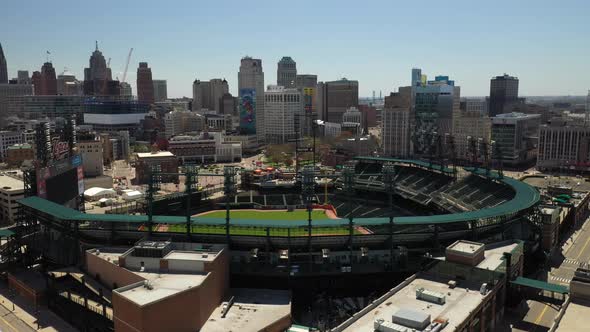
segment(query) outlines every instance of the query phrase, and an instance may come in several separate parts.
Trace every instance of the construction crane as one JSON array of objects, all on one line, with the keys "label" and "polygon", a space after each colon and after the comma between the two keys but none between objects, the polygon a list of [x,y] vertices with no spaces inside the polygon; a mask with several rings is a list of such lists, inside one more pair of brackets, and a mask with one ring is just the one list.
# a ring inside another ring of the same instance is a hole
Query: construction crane
[{"label": "construction crane", "polygon": [[121,82],[122,83],[124,83],[126,81],[126,77],[131,56],[134,49],[132,48],[131,48],[128,55],[125,67],[123,72],[123,76]]}]

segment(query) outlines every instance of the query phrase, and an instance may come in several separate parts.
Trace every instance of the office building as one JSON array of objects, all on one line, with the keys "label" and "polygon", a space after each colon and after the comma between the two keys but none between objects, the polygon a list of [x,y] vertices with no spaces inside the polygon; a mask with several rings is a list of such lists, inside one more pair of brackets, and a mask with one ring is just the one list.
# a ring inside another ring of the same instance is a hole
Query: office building
[{"label": "office building", "polygon": [[118,81],[113,81],[112,78],[111,69],[107,67],[106,61],[102,53],[98,48],[98,44],[96,42],[96,47],[89,60],[89,67],[84,69],[83,95],[113,95],[117,96],[120,95],[120,87]]},{"label": "office building", "polygon": [[[8,97],[8,115],[17,116],[22,119],[43,119],[45,118],[54,119],[59,117],[66,118],[74,117],[78,123],[82,123],[83,119],[81,107],[84,97],[80,96],[62,96],[58,95],[50,96],[46,96],[28,95],[19,95]],[[32,86],[30,86],[29,91],[32,91]]]},{"label": "office building", "polygon": [[29,72],[26,70],[18,70],[17,73],[17,84],[33,84],[31,83],[31,79],[29,76]]},{"label": "office building", "polygon": [[5,160],[7,153],[7,149],[11,146],[17,144],[21,144],[23,138],[21,132],[13,131],[0,131],[0,160]]},{"label": "office building", "polygon": [[237,114],[238,99],[230,94],[231,93],[224,93],[221,100],[221,105],[220,103],[221,108],[219,113],[222,114],[227,115],[236,116]]},{"label": "office building", "polygon": [[168,99],[167,94],[167,81],[165,80],[153,80],[154,102],[159,102],[164,101]]},{"label": "office building", "polygon": [[472,157],[469,153],[469,137],[489,144],[491,141],[491,120],[487,115],[485,109],[486,101],[478,100],[465,100],[461,102],[460,110],[453,114],[453,122],[452,133],[454,140],[456,156],[458,160],[471,160]]},{"label": "office building", "polygon": [[165,132],[166,138],[170,138],[174,136],[183,134],[189,132],[199,132],[204,130],[206,125],[206,118],[204,115],[189,111],[174,111],[166,114],[164,119],[165,123]]},{"label": "office building", "polygon": [[1,43],[0,44],[0,84],[7,84],[8,82],[8,76],[7,63],[6,59]]},{"label": "office building", "polygon": [[55,69],[53,67],[51,62],[47,62],[42,65],[41,71],[41,79],[40,86],[35,88],[35,95],[57,95],[57,82]]},{"label": "office building", "polygon": [[120,85],[120,95],[123,96],[131,97],[132,95],[132,88],[130,84],[126,82],[121,82]]},{"label": "office building", "polygon": [[393,93],[385,97],[384,108],[382,112],[381,130],[382,134],[382,142],[383,154],[386,156],[404,158],[412,156],[412,145],[411,138],[413,118],[412,107],[412,87],[400,87],[399,92]]},{"label": "office building", "polygon": [[204,109],[216,112],[217,113],[221,113],[223,98],[224,95],[229,93],[229,89],[227,81],[224,79],[212,79],[209,81],[205,81],[195,80],[193,83],[193,98],[192,111],[200,111]]},{"label": "office building", "polygon": [[100,137],[91,131],[79,131],[77,133],[76,147],[82,158],[82,164],[84,173],[84,177],[93,177],[102,176],[104,163],[103,154],[103,142],[101,142]]},{"label": "office building", "polygon": [[296,77],[295,83],[295,87],[299,89],[308,88],[316,88],[317,84],[317,75],[309,74],[297,74]]},{"label": "office building", "polygon": [[326,122],[341,123],[343,114],[349,107],[358,107],[358,81],[354,81],[344,78],[340,80],[328,82],[319,82],[317,86],[317,111],[320,118]]},{"label": "office building", "polygon": [[537,151],[539,123],[540,119],[540,115],[533,114],[513,113],[500,114],[492,118],[492,122],[491,139],[494,141],[502,156],[502,164],[509,166],[516,166],[527,165],[535,160]]},{"label": "office building", "polygon": [[264,105],[264,74],[262,66],[262,60],[252,58],[247,56],[242,58],[238,75],[239,107],[239,111],[240,123],[239,127],[242,134],[251,135],[256,135],[259,143],[263,143],[265,136]]},{"label": "office building", "polygon": [[178,159],[174,154],[168,151],[156,151],[155,148],[152,152],[142,153],[137,153],[135,169],[136,175],[136,184],[148,184],[150,180],[150,175],[154,167],[158,167],[162,173],[170,173],[166,175],[162,175],[161,182],[164,183],[172,183],[170,182],[178,183]]},{"label": "office building", "polygon": [[411,86],[414,87],[421,85],[422,81],[422,76],[421,69],[417,68],[414,68],[412,69]]},{"label": "office building", "polygon": [[76,95],[74,96],[82,95],[82,83],[76,79],[75,75],[71,73],[66,70],[60,74],[57,78],[57,94],[60,95]]},{"label": "office building", "polygon": [[82,102],[83,124],[87,125],[91,125],[94,130],[98,132],[113,133],[121,131],[128,131],[132,137],[139,128],[140,122],[147,116],[149,109],[149,105],[132,100],[117,100],[105,99],[97,100],[95,99]]},{"label": "office building", "polygon": [[352,123],[358,123],[362,128],[364,123],[363,119],[363,115],[358,108],[354,107],[350,107],[343,113],[342,122],[343,123],[347,123],[345,122]]},{"label": "office building", "polygon": [[452,134],[453,114],[459,110],[460,104],[460,87],[454,85],[454,81],[448,79],[448,76],[436,76],[435,80],[413,87],[413,98],[414,126],[413,130],[414,140],[414,154],[421,155],[427,154],[434,139],[435,135]]},{"label": "office building", "polygon": [[31,161],[35,160],[35,152],[33,146],[25,141],[23,135],[23,142],[26,142],[21,144],[17,144],[7,147],[6,152],[6,156],[5,160],[8,165],[12,167],[20,167],[24,161]]},{"label": "office building", "polygon": [[137,92],[138,102],[150,104],[154,103],[154,86],[152,76],[151,68],[149,68],[147,62],[140,62],[137,71]]},{"label": "office building", "polygon": [[511,108],[514,104],[519,102],[518,95],[519,81],[517,77],[513,77],[506,74],[502,76],[497,76],[491,79],[490,85],[489,108],[489,115],[493,117],[499,114],[512,112]]},{"label": "office building", "polygon": [[277,85],[282,86],[286,88],[292,88],[296,87],[296,78],[297,74],[296,63],[291,57],[285,56],[278,62],[277,67]]},{"label": "office building", "polygon": [[10,112],[10,99],[14,97],[21,96],[26,96],[34,94],[34,86],[31,84],[0,84],[0,119],[5,118]]},{"label": "office building", "polygon": [[581,170],[586,171],[590,170],[590,128],[579,119],[562,117],[551,119],[549,123],[541,125],[539,129],[539,140],[537,160],[537,169],[542,171],[549,170]]},{"label": "office building", "polygon": [[14,174],[4,173],[0,173],[0,226],[6,226],[14,224],[17,220],[18,216],[19,206],[17,203],[18,200],[24,198],[24,184],[22,178]]},{"label": "office building", "polygon": [[271,144],[283,144],[295,139],[297,136],[295,121],[300,121],[303,114],[303,106],[300,92],[294,88],[285,88],[282,86],[269,86],[265,94],[265,102],[264,106],[265,114],[265,142]]},{"label": "office building", "polygon": [[241,161],[242,155],[242,146],[240,142],[236,142],[226,141],[223,132],[204,132],[200,133],[189,133],[185,135],[179,135],[172,137],[169,141],[169,146],[168,150],[176,156],[183,164],[188,163],[198,163],[237,162]]}]

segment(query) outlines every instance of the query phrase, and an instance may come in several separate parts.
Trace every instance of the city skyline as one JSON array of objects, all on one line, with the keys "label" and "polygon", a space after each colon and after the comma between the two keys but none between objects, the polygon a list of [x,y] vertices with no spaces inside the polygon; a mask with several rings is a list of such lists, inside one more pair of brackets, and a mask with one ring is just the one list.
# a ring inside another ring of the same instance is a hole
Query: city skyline
[{"label": "city skyline", "polygon": [[[318,81],[334,81],[343,77],[359,81],[359,95],[369,96],[375,91],[384,95],[410,83],[410,68],[418,67],[433,75],[451,75],[462,88],[464,96],[488,96],[490,78],[506,73],[520,78],[520,96],[554,95],[585,95],[590,85],[590,78],[583,74],[590,71],[590,64],[585,60],[590,48],[584,41],[590,30],[584,19],[589,5],[580,1],[571,1],[565,4],[531,2],[482,4],[476,7],[468,2],[449,4],[438,3],[425,6],[378,1],[364,6],[352,3],[344,7],[335,2],[298,2],[299,6],[273,2],[259,3],[244,10],[226,10],[240,8],[241,3],[232,1],[206,5],[187,2],[162,5],[143,6],[138,2],[115,3],[106,0],[101,7],[113,9],[89,18],[85,4],[67,1],[54,16],[32,12],[26,2],[8,4],[6,10],[9,14],[0,24],[4,31],[11,30],[1,41],[7,59],[9,78],[16,77],[17,70],[37,71],[46,60],[46,50],[58,74],[66,68],[81,80],[96,39],[106,59],[112,58],[113,79],[121,77],[129,47],[135,48],[129,68],[137,68],[138,62],[148,62],[153,71],[153,79],[167,79],[169,97],[190,96],[194,79],[207,80],[218,77],[227,79],[231,93],[237,95],[237,74],[241,57],[247,55],[261,59],[266,73],[266,85],[276,81],[276,63],[284,56],[291,56],[297,63],[298,74],[318,74]],[[248,30],[243,27],[243,19],[249,15],[265,18],[248,21]],[[127,83],[136,81],[134,70],[128,70]],[[290,20],[297,23],[294,28],[283,23]]]}]

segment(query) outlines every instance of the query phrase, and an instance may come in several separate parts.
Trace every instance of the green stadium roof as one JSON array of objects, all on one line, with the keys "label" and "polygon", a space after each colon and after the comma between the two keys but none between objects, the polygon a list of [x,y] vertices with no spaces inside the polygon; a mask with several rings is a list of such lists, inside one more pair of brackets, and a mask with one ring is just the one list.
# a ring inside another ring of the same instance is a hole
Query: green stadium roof
[{"label": "green stadium roof", "polygon": [[354,160],[367,161],[393,162],[396,163],[405,163],[436,170],[446,173],[453,174],[453,169],[446,167],[441,167],[441,165],[435,164],[430,165],[430,163],[418,160],[399,159],[395,158],[377,157],[357,156],[359,157],[354,157]]},{"label": "green stadium roof", "polygon": [[[515,191],[514,199],[493,207],[460,213],[425,216],[395,217],[393,222],[397,225],[428,225],[472,221],[482,219],[509,216],[531,207],[538,203],[540,196],[539,192],[533,187],[522,182],[508,177],[499,177],[498,173],[494,172],[486,174],[485,170],[465,169],[471,172],[483,176],[488,176],[509,186]],[[72,220],[106,222],[137,223],[147,223],[148,215],[91,214],[83,213],[57,204],[38,197],[29,197],[17,201],[23,205],[63,220]],[[231,224],[237,226],[268,227],[303,227],[308,225],[307,220],[264,220],[240,218],[231,218]],[[225,218],[199,216],[191,218],[191,223],[206,225],[225,225]],[[153,223],[181,224],[186,222],[186,217],[180,216],[171,216],[153,215]],[[341,226],[349,224],[347,219],[314,219],[311,225],[324,226]],[[389,223],[389,218],[355,218],[354,223],[358,225],[377,225]],[[364,159],[385,160],[389,161],[396,160],[400,162],[417,164],[417,162],[408,160],[384,158],[362,157]],[[426,168],[428,163],[423,163]]]}]

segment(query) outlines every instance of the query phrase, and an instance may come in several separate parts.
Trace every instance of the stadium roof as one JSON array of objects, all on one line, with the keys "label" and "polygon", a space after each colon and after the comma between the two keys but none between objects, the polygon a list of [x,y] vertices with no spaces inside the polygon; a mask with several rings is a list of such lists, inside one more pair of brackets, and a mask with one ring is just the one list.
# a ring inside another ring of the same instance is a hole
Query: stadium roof
[{"label": "stadium roof", "polygon": [[432,169],[446,173],[453,174],[453,169],[446,167],[441,167],[441,165],[436,164],[432,164],[432,165],[428,162],[417,160],[400,159],[394,158],[378,157],[374,157],[361,156],[353,158],[356,160],[375,161],[388,162],[401,163],[405,163],[427,168]]},{"label": "stadium roof", "polygon": [[[507,177],[500,178],[497,172],[486,174],[485,170],[465,169],[477,175],[489,177],[510,186],[515,192],[514,199],[493,207],[460,213],[423,216],[397,217],[393,219],[395,225],[429,225],[473,221],[482,219],[509,216],[532,207],[539,202],[540,194],[535,188],[520,181]],[[29,197],[17,201],[23,205],[64,220],[73,220],[113,222],[132,223],[147,223],[148,215],[87,214],[71,209],[38,197]],[[272,227],[303,227],[308,225],[307,220],[267,220],[236,218],[231,218],[231,224],[237,226]],[[225,218],[220,218],[203,216],[191,217],[192,224],[213,225],[225,225]],[[186,217],[180,216],[171,216],[153,215],[152,223],[182,224],[186,222]],[[347,219],[314,219],[311,225],[322,226],[341,226],[349,224]],[[355,218],[354,223],[358,225],[376,225],[389,223],[389,218]],[[416,162],[398,159],[389,159],[404,162],[417,164]],[[380,161],[387,160],[387,158],[373,158]]]}]

